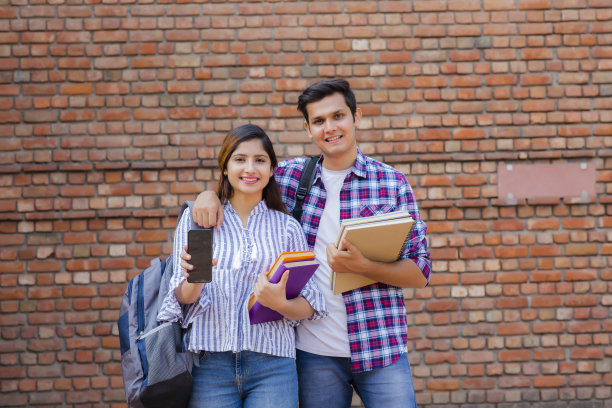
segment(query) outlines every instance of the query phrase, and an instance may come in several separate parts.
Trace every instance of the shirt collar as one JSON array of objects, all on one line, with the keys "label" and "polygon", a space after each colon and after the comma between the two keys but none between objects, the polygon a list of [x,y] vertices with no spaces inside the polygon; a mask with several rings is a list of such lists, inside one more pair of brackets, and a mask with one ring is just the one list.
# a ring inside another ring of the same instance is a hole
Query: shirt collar
[{"label": "shirt collar", "polygon": [[[264,199],[262,199],[252,210],[250,214],[250,216],[252,216],[267,211],[268,208],[266,203]],[[227,200],[225,204],[225,206],[224,211],[230,210],[229,211],[236,216],[238,216],[236,211],[235,210],[232,206],[229,200]]]},{"label": "shirt collar", "polygon": [[[357,153],[355,161],[353,165],[350,169],[350,172],[354,173],[358,177],[362,178],[366,178],[366,171],[367,167],[366,160],[366,156],[361,152],[359,148],[357,148]],[[316,175],[315,179],[321,177],[321,168],[323,160],[323,156],[322,155],[318,162],[317,166]]]},{"label": "shirt collar", "polygon": [[366,157],[357,147],[357,154],[355,162],[352,169],[353,173],[357,176],[361,178],[366,178],[367,165],[366,164]]}]

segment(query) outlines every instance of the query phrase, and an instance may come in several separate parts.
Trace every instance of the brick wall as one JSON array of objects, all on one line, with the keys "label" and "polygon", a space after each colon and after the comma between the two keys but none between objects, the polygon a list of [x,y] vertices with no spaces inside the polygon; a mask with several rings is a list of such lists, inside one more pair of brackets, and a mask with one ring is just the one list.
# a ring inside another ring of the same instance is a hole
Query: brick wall
[{"label": "brick wall", "polygon": [[[434,270],[429,288],[407,291],[409,354],[420,407],[612,407],[612,5],[609,0],[469,0],[320,2],[258,1],[205,2],[0,0],[0,406],[124,407],[116,322],[125,282],[155,257],[169,254],[178,204],[214,184],[215,151],[225,133],[238,123],[253,122],[267,128],[281,157],[314,153],[294,105],[301,89],[319,78],[339,76],[349,78],[365,115],[359,134],[361,150],[405,172],[415,190],[428,226]],[[595,194],[576,197],[522,198],[514,201],[497,195],[498,165],[585,163],[595,167]]]}]

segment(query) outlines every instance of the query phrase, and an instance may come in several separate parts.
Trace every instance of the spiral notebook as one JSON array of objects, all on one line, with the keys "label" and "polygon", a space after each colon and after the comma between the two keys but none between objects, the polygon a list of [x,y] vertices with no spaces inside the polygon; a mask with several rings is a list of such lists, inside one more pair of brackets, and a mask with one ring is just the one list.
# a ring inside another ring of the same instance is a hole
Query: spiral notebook
[{"label": "spiral notebook", "polygon": [[[392,262],[397,260],[405,243],[411,232],[414,222],[409,213],[405,211],[400,211],[377,216],[343,220],[336,241],[336,247],[341,250],[346,249],[341,245],[344,238],[359,249],[366,258],[377,261],[386,262]],[[357,274],[347,273],[336,273],[332,271],[330,282],[330,288],[337,294],[375,283],[375,281]]]}]

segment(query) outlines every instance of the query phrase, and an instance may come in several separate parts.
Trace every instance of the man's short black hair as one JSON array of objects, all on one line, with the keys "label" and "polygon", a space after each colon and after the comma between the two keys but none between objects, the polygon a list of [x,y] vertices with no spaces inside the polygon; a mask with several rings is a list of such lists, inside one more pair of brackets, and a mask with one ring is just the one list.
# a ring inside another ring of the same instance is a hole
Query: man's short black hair
[{"label": "man's short black hair", "polygon": [[310,103],[317,102],[334,93],[339,93],[343,95],[346,103],[350,110],[354,120],[356,111],[356,98],[347,81],[339,78],[338,79],[324,80],[313,84],[304,90],[298,99],[298,109],[303,115],[307,123],[309,122],[307,110],[307,105]]}]

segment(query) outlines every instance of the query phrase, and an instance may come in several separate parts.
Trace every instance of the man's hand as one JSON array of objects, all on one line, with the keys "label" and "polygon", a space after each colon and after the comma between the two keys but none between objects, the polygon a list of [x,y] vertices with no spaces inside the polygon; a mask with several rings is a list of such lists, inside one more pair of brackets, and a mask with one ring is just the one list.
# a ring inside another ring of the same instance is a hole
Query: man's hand
[{"label": "man's hand", "polygon": [[346,250],[340,251],[335,247],[333,243],[328,244],[326,251],[328,263],[333,271],[337,273],[353,273],[361,275],[376,281],[404,288],[420,288],[425,287],[428,283],[421,270],[413,260],[407,258],[398,260],[393,262],[380,262],[367,259],[356,247],[346,240],[343,240],[343,245]]},{"label": "man's hand", "polygon": [[207,190],[198,195],[193,206],[193,218],[196,223],[204,228],[210,228],[214,226],[219,229],[223,222],[223,208],[220,201],[215,192]]},{"label": "man's hand", "polygon": [[363,271],[368,269],[368,265],[371,261],[364,257],[360,250],[345,239],[341,242],[345,249],[341,251],[337,249],[333,243],[329,243],[326,248],[328,264],[335,273],[354,273],[361,274]]}]

